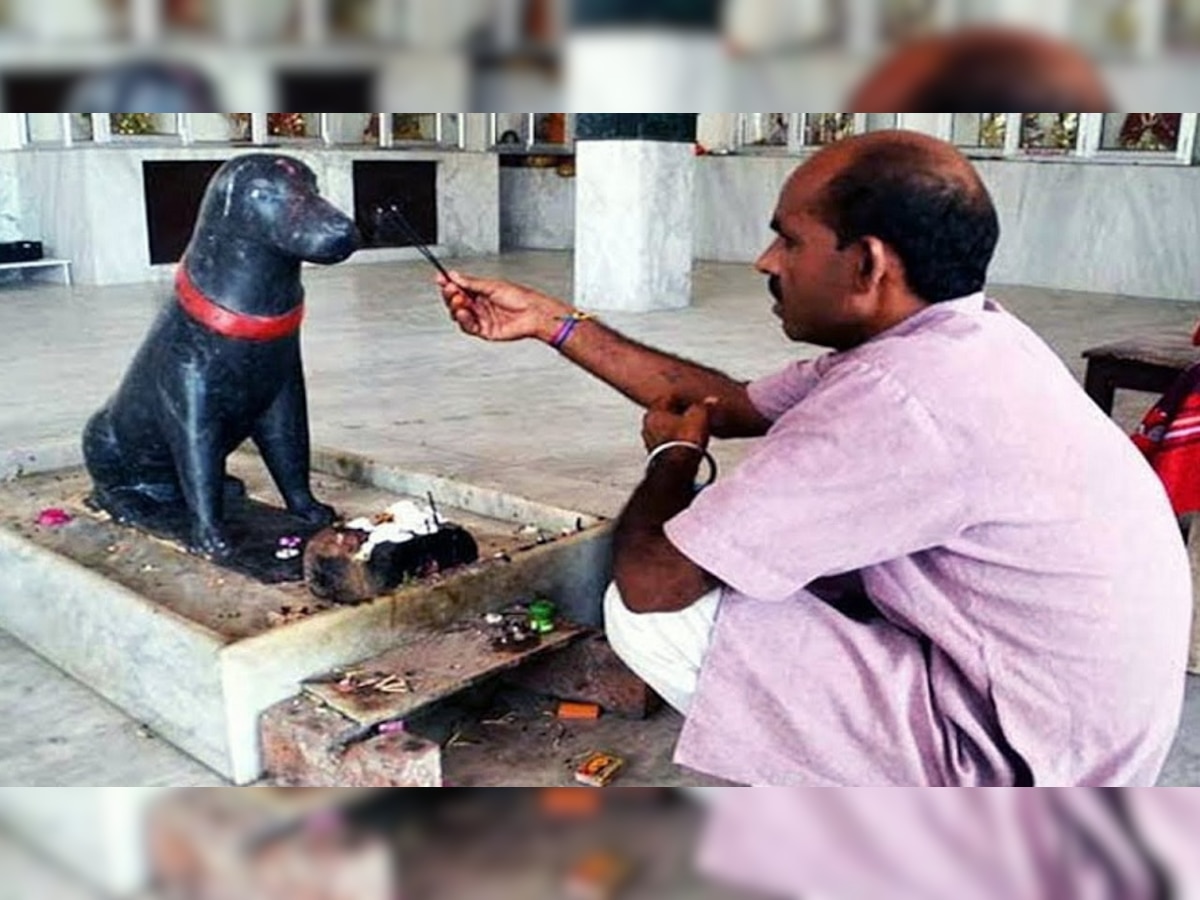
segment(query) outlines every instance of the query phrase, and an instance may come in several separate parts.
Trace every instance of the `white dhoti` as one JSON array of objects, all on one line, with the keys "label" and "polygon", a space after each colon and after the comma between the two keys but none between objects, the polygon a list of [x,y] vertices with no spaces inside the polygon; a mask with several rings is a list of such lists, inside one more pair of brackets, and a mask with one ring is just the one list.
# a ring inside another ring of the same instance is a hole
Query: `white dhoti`
[{"label": "white dhoti", "polygon": [[662,613],[634,613],[627,609],[614,582],[609,588],[604,601],[605,628],[610,645],[627,666],[673,707],[682,713],[687,713],[695,692],[704,657],[711,643],[721,591],[717,589],[703,596],[691,606],[678,612]]}]

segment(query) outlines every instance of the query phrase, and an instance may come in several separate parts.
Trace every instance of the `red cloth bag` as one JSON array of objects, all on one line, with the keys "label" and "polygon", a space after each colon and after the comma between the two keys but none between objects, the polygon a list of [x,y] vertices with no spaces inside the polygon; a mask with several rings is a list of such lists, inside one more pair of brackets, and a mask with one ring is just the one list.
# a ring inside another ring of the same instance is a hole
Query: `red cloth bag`
[{"label": "red cloth bag", "polygon": [[1133,441],[1146,457],[1164,484],[1176,515],[1200,511],[1200,362],[1183,371],[1175,383],[1149,411],[1133,436]]}]

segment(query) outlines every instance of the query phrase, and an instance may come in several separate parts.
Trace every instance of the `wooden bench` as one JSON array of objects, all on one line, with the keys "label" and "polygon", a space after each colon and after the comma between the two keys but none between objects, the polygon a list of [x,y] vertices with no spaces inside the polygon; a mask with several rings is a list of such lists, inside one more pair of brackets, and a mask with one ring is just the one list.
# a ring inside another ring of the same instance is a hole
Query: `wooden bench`
[{"label": "wooden bench", "polygon": [[[1112,413],[1116,389],[1126,389],[1161,394],[1168,390],[1182,371],[1200,361],[1200,348],[1192,344],[1190,331],[1179,331],[1132,338],[1091,348],[1082,353],[1086,360],[1085,391],[1108,415]],[[1187,542],[1193,578],[1194,612],[1188,670],[1200,676],[1200,516],[1190,516]]]},{"label": "wooden bench", "polygon": [[41,268],[59,268],[62,274],[64,285],[68,286],[72,285],[71,266],[70,260],[53,258],[42,258],[44,259],[15,262],[8,262],[0,263],[0,271],[11,270],[31,270]]},{"label": "wooden bench", "polygon": [[1173,384],[1179,373],[1200,360],[1200,348],[1192,345],[1190,332],[1169,332],[1124,340],[1098,346],[1084,351],[1083,355],[1087,362],[1084,387],[1088,395],[1108,414],[1112,412],[1116,389],[1126,389],[1162,394]]}]

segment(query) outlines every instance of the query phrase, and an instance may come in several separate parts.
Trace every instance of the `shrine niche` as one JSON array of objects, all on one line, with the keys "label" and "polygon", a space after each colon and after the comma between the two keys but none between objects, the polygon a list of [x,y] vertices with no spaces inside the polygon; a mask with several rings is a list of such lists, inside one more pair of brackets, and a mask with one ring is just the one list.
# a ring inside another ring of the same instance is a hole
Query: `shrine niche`
[{"label": "shrine niche", "polygon": [[198,143],[221,143],[238,144],[251,142],[252,137],[251,113],[194,113],[189,116],[188,127],[191,141]]},{"label": "shrine niche", "polygon": [[1154,153],[1175,153],[1179,148],[1183,117],[1182,113],[1126,113],[1105,115],[1103,133],[1100,146],[1102,150],[1113,150]]},{"label": "shrine niche", "polygon": [[851,137],[856,133],[856,122],[855,115],[851,113],[809,113],[805,115],[804,145],[813,147],[829,145]]},{"label": "shrine niche", "polygon": [[866,126],[866,116],[851,113],[738,113],[736,137],[737,145],[741,150],[773,150],[797,152],[805,148],[820,148],[851,137],[863,131]]},{"label": "shrine niche", "polygon": [[162,113],[110,113],[109,118],[112,135],[130,137],[175,136],[178,132],[175,114]]},{"label": "shrine niche", "polygon": [[534,118],[534,142],[538,144],[563,144],[567,142],[567,118],[565,113],[537,113]]},{"label": "shrine niche", "polygon": [[390,119],[389,131],[391,140],[396,143],[431,143],[456,145],[459,141],[461,122],[457,113],[390,113],[386,114],[369,114],[362,131],[362,140],[367,143],[378,143],[380,138],[381,122]]},{"label": "shrine niche", "polygon": [[[296,113],[266,113],[266,133],[269,138],[283,138],[288,139],[315,138],[320,136],[319,113]],[[252,113],[228,113],[231,140],[238,141],[250,140],[252,134]]]},{"label": "shrine niche", "polygon": [[1075,150],[1078,145],[1080,129],[1080,113],[1021,113],[1021,124],[1020,146],[1022,150],[1032,153],[1064,154]]},{"label": "shrine niche", "polygon": [[952,140],[959,147],[1001,151],[1005,148],[1008,130],[1008,113],[953,113]]},{"label": "shrine niche", "polygon": [[267,113],[267,132],[270,137],[295,138],[315,138],[320,136],[319,121],[319,113]]},{"label": "shrine niche", "polygon": [[742,146],[747,147],[787,147],[789,143],[789,113],[752,113],[745,116],[743,123]]}]

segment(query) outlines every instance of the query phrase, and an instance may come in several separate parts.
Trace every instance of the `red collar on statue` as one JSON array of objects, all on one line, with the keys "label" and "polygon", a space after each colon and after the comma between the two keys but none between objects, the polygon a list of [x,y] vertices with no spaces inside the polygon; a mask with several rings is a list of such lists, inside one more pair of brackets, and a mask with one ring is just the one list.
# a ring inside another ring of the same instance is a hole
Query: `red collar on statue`
[{"label": "red collar on statue", "polygon": [[204,295],[195,285],[186,271],[186,262],[181,262],[178,267],[175,280],[176,294],[181,308],[194,320],[209,330],[225,337],[253,341],[271,341],[298,333],[304,316],[304,306],[303,301],[288,313],[278,316],[257,316],[235,312],[219,305]]}]

